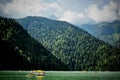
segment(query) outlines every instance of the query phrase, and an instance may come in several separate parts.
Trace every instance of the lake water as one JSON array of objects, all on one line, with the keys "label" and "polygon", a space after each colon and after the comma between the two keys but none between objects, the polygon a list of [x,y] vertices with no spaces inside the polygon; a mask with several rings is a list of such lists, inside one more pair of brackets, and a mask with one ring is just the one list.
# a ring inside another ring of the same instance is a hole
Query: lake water
[{"label": "lake water", "polygon": [[36,76],[32,74],[30,74],[30,71],[0,71],[0,80],[120,80],[120,72],[94,72],[78,71],[46,71],[45,74],[46,72],[45,76]]}]

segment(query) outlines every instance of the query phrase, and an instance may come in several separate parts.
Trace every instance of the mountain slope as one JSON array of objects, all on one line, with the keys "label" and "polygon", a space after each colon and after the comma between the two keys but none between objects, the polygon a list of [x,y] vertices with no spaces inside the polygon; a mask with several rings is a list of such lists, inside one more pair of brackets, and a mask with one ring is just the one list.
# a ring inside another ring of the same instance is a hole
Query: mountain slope
[{"label": "mountain slope", "polygon": [[[82,25],[79,27],[87,31],[91,34],[100,39],[114,46],[119,47],[118,45],[114,45],[114,43],[118,42],[120,38],[120,21],[113,21],[115,22],[107,23],[109,22],[105,22],[98,24],[92,25],[86,24],[87,25]],[[118,44],[120,45],[120,41]]]},{"label": "mountain slope", "polygon": [[[31,16],[19,19],[16,20],[28,31],[28,33],[44,45],[48,50],[52,52],[52,54],[56,56],[57,58],[61,60],[65,63],[69,65],[70,70],[120,70],[119,68],[120,66],[120,52],[118,49],[114,49],[110,46],[102,41],[99,40],[89,34],[85,31],[73,25],[66,22],[60,21],[51,20],[43,17],[29,17]],[[117,66],[114,66],[115,65]]]},{"label": "mountain slope", "polygon": [[64,64],[54,56],[47,50],[37,41],[30,36],[27,32],[28,31],[24,30],[22,26],[18,24],[15,20],[11,19],[7,19],[7,18],[0,17],[0,69],[3,70],[32,70],[36,69],[51,70],[67,70],[67,66]]}]

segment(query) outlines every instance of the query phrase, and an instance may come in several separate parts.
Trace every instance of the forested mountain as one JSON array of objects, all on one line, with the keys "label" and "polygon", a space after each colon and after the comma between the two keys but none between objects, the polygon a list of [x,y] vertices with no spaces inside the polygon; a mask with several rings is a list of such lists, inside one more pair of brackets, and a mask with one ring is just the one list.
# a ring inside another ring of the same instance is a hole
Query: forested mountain
[{"label": "forested mountain", "polygon": [[28,33],[38,41],[42,43],[48,50],[60,60],[65,63],[69,65],[69,69],[72,70],[120,70],[120,51],[119,49],[115,49],[104,42],[90,35],[90,34],[83,30],[73,25],[66,22],[60,21],[52,20],[42,17],[29,17],[31,16],[19,19],[16,20],[28,31]]},{"label": "forested mountain", "polygon": [[120,46],[117,45],[120,45],[120,42],[117,41],[120,41],[120,21],[116,21],[109,23],[107,22],[103,22],[99,24],[91,25],[88,24],[82,25],[79,27],[87,31],[91,34],[100,39],[112,45],[120,48]]},{"label": "forested mountain", "polygon": [[32,70],[36,69],[49,70],[68,70],[68,67],[54,56],[45,48],[37,41],[30,36],[27,32],[27,31],[23,29],[24,28],[13,19],[11,19],[0,17],[0,70]]}]

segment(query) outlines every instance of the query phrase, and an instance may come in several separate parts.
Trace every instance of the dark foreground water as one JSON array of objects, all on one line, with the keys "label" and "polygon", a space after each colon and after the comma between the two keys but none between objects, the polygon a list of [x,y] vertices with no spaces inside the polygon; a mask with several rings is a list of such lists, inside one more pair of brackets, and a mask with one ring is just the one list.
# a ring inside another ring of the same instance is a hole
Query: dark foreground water
[{"label": "dark foreground water", "polygon": [[0,71],[0,80],[120,80],[120,72],[92,72],[78,71],[79,72],[75,71],[46,71],[46,72],[45,76],[35,76],[35,75],[30,73],[30,71]]}]

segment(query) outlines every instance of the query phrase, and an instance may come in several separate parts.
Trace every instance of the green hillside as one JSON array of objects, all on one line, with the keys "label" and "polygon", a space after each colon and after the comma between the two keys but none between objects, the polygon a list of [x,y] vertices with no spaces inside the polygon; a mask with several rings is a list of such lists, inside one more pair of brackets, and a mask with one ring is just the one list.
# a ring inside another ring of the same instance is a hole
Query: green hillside
[{"label": "green hillside", "polygon": [[17,23],[14,19],[11,19],[0,17],[0,70],[32,70],[36,69],[49,70],[68,70],[67,65],[66,65],[59,60],[54,56],[45,48],[37,41],[30,36],[27,32],[28,31],[24,30],[22,26]]},{"label": "green hillside", "polygon": [[87,31],[94,36],[106,42],[106,43],[110,43],[109,44],[114,46],[120,48],[119,44],[120,46],[120,40],[119,42],[120,38],[120,21],[115,21],[110,23],[106,22],[103,22],[98,24],[92,25],[88,24],[84,25],[82,25],[79,27]]},{"label": "green hillside", "polygon": [[60,60],[66,64],[68,64],[70,70],[112,70],[120,70],[120,50],[116,49],[115,49],[102,41],[90,35],[90,34],[83,30],[73,25],[66,22],[60,21],[52,20],[42,17],[29,17],[31,16],[23,18],[17,20],[28,32],[28,33],[38,41],[42,43],[48,50]]}]

